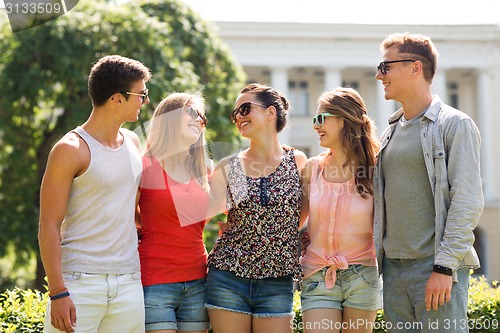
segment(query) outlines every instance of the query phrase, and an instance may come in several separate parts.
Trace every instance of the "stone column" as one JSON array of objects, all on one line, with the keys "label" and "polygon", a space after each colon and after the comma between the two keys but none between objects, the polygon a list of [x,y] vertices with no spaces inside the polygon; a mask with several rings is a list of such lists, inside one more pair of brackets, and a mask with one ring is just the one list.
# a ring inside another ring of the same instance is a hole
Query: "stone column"
[{"label": "stone column", "polygon": [[324,89],[325,91],[329,91],[341,86],[342,82],[342,76],[341,69],[339,68],[326,68],[325,71],[325,85]]},{"label": "stone column", "polygon": [[[330,91],[342,85],[342,68],[338,67],[328,67],[324,69],[324,84],[323,91]],[[314,139],[315,144],[311,146],[311,156],[317,155],[326,150],[326,148],[320,146],[319,141],[316,134],[314,134]]]},{"label": "stone column", "polygon": [[492,128],[493,123],[492,119],[491,94],[491,78],[488,69],[482,69],[478,72],[477,87],[478,126],[481,134],[481,168],[483,183],[483,189],[485,198],[492,198],[494,193],[493,184],[492,166],[493,164],[493,152],[491,148],[493,143]]},{"label": "stone column", "polygon": [[[287,99],[289,98],[288,93],[288,68],[284,67],[272,67],[271,70],[271,86],[275,89],[282,93]],[[290,132],[293,126],[292,119],[289,115],[287,125],[279,134],[280,143],[285,144],[292,145],[290,141]]]},{"label": "stone column", "polygon": [[384,88],[381,81],[377,81],[377,89],[376,93],[377,99],[377,106],[375,112],[374,121],[377,128],[377,133],[379,137],[388,125],[388,119],[391,114],[395,112],[396,106],[396,102],[392,100],[386,100],[385,95]]},{"label": "stone column", "polygon": [[438,69],[433,80],[432,87],[432,91],[433,95],[438,95],[440,98],[444,103],[448,103],[447,83],[446,74],[446,70],[442,69]]}]

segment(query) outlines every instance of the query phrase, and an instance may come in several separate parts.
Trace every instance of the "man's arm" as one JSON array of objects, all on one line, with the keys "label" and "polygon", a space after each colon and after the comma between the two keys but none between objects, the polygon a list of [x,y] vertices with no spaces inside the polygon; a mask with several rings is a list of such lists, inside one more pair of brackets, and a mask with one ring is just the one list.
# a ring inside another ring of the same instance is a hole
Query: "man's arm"
[{"label": "man's arm", "polygon": [[460,262],[473,245],[474,241],[473,231],[478,223],[484,207],[484,202],[480,172],[480,136],[477,128],[470,118],[464,118],[459,121],[454,128],[450,129],[445,138],[448,149],[447,177],[450,190],[450,204],[447,215],[445,228],[440,247],[437,252],[435,264],[456,270]]},{"label": "man's arm", "polygon": [[[49,292],[60,289],[65,287],[61,269],[61,251],[60,228],[65,216],[67,205],[72,184],[74,178],[84,172],[89,163],[90,157],[87,145],[75,134],[69,133],[54,146],[49,155],[46,170],[42,181],[40,195],[40,209],[39,232],[38,236],[41,256],[48,280]],[[74,332],[74,327],[76,323],[76,309],[70,297],[66,297],[51,301],[51,322],[54,327],[65,332]]]},{"label": "man's arm", "polygon": [[469,117],[460,120],[454,128],[450,129],[445,138],[448,149],[447,179],[450,189],[450,206],[447,213],[447,218],[443,237],[435,259],[435,264],[444,267],[447,274],[440,272],[432,272],[426,287],[426,307],[428,311],[432,308],[436,310],[446,302],[450,301],[452,282],[452,276],[448,275],[446,269],[457,270],[459,263],[473,244],[474,240],[473,231],[477,225],[483,209],[484,202],[481,183],[479,159],[480,145],[480,137],[477,128]]}]

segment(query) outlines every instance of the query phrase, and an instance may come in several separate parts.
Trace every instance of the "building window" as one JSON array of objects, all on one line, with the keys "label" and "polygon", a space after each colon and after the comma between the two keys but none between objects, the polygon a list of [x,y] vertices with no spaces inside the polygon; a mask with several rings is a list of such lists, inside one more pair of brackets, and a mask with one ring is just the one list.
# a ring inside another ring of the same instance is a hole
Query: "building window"
[{"label": "building window", "polygon": [[359,90],[359,82],[357,81],[347,81],[343,80],[341,83],[343,87],[348,87],[357,90]]},{"label": "building window", "polygon": [[310,114],[308,109],[309,105],[309,100],[308,81],[289,81],[289,99],[292,109],[290,115],[295,116],[306,116]]},{"label": "building window", "polygon": [[450,82],[448,86],[449,101],[451,106],[457,109],[459,108],[459,93],[458,95],[459,90],[459,86],[457,82]]}]

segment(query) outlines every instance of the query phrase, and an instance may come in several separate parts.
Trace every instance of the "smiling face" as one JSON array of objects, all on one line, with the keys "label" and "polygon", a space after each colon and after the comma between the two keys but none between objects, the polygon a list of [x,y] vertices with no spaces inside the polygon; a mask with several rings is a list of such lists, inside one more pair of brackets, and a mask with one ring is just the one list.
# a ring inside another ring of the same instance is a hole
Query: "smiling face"
[{"label": "smiling face", "polygon": [[240,111],[236,113],[234,111],[234,122],[243,137],[247,137],[253,132],[265,126],[272,125],[269,121],[268,113],[264,112],[267,108],[261,102],[256,99],[256,95],[252,93],[244,93],[239,95],[235,103],[235,110]]},{"label": "smiling face", "polygon": [[[149,103],[149,96],[144,100],[142,96],[138,96],[140,95],[147,94],[146,86],[144,80],[140,80],[132,84],[128,92],[132,93],[134,94],[125,94],[124,98],[120,99],[121,103],[123,103],[124,117],[126,122],[133,122],[137,121],[141,110],[142,106]],[[137,93],[138,95],[133,95]]]},{"label": "smiling face", "polygon": [[[409,92],[412,93],[412,90],[408,88],[411,83],[410,77],[413,69],[414,62],[409,61],[407,62],[397,62],[386,64],[386,73],[384,74],[379,70],[374,78],[381,81],[384,87],[385,97],[386,100],[395,100],[400,102],[406,98],[405,94]],[[397,46],[392,46],[384,51],[382,62],[387,62],[407,59],[404,54],[400,54],[399,50]]]},{"label": "smiling face", "polygon": [[[321,146],[325,148],[335,149],[342,145],[342,131],[344,124],[343,118],[336,116],[325,116],[323,122],[321,126],[316,121],[313,125],[314,130],[317,132]],[[319,105],[316,115],[328,113]]]},{"label": "smiling face", "polygon": [[182,110],[181,123],[181,132],[183,140],[187,145],[191,145],[197,142],[203,133],[204,129],[204,119],[205,115],[204,113],[203,106],[200,102],[195,99],[191,99]]}]

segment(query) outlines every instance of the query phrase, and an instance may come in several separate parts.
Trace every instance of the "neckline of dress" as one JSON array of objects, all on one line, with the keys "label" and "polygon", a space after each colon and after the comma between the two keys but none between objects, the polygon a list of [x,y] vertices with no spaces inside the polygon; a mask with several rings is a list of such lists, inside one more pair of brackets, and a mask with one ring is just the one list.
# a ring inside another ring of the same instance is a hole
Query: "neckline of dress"
[{"label": "neckline of dress", "polygon": [[238,161],[239,170],[246,178],[254,180],[268,179],[274,175],[280,168],[283,164],[285,160],[288,155],[288,151],[284,149],[283,150],[284,152],[281,158],[281,160],[277,167],[275,168],[273,172],[266,176],[257,177],[253,177],[249,176],[244,172],[242,163],[241,159],[238,154],[237,156],[236,154],[237,163]]}]

